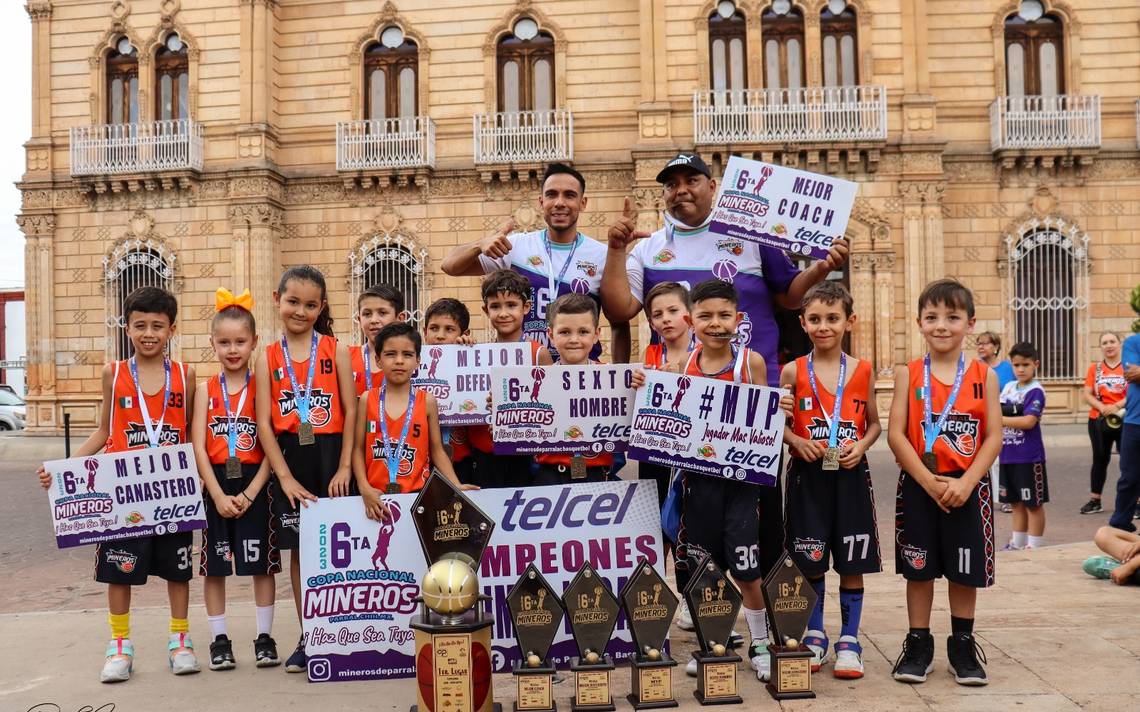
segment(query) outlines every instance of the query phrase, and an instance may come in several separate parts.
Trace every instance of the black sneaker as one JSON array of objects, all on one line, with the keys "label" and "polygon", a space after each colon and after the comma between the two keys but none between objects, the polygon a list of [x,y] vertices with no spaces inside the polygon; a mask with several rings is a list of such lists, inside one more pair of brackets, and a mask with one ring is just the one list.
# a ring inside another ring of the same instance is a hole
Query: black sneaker
[{"label": "black sneaker", "polygon": [[[984,652],[972,634],[959,633],[949,636],[947,642],[947,652],[949,660],[956,682],[962,685],[973,686],[982,686],[988,684],[987,676],[982,664],[987,662]],[[980,655],[981,661],[977,660]]]},{"label": "black sneaker", "polygon": [[1138,503],[1134,511],[1133,519],[1140,520],[1140,503]]},{"label": "black sneaker", "polygon": [[226,635],[218,635],[210,645],[210,659],[209,668],[212,670],[230,670],[235,668],[236,664],[232,649],[232,644]]},{"label": "black sneaker", "polygon": [[1100,499],[1091,499],[1081,507],[1079,511],[1080,514],[1084,515],[1100,513],[1103,511],[1102,503]]},{"label": "black sneaker", "polygon": [[933,670],[934,640],[931,634],[908,633],[904,641],[902,650],[892,670],[892,676],[896,681],[912,683],[921,683],[926,681],[928,674]]},{"label": "black sneaker", "polygon": [[307,657],[305,648],[304,637],[299,639],[297,646],[294,651],[287,660],[285,666],[286,672],[293,673],[305,672],[307,668]]},{"label": "black sneaker", "polygon": [[280,662],[275,641],[270,635],[262,633],[258,635],[254,642],[254,646],[256,665],[258,668],[278,666]]}]

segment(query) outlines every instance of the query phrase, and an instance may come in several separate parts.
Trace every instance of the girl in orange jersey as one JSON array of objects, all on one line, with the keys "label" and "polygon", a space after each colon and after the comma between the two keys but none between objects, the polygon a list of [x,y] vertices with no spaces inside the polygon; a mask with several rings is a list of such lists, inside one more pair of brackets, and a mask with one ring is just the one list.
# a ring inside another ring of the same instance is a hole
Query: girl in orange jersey
[{"label": "girl in orange jersey", "polygon": [[[269,345],[258,360],[255,371],[258,432],[275,434],[276,438],[262,437],[262,446],[277,480],[271,501],[279,548],[296,550],[299,546],[299,506],[320,497],[351,495],[351,461],[353,430],[344,428],[344,422],[354,422],[356,403],[348,349],[333,337],[324,277],[317,269],[306,265],[286,269],[273,296],[282,322],[283,337]],[[299,555],[295,550],[290,560],[290,572],[298,618],[301,614]],[[307,666],[303,637],[286,663],[287,672],[303,672]]]},{"label": "girl in orange jersey", "polygon": [[204,485],[207,528],[203,530],[199,572],[204,578],[204,597],[213,640],[210,646],[210,670],[228,670],[236,665],[226,626],[225,577],[234,574],[253,577],[257,630],[254,649],[257,668],[280,665],[275,642],[271,636],[275,593],[274,575],[280,571],[280,559],[272,529],[268,489],[269,467],[258,438],[250,358],[257,345],[256,325],[251,312],[253,301],[248,290],[236,297],[224,288],[217,289],[211,340],[221,366],[220,374],[201,383],[196,389],[191,430],[198,469]]},{"label": "girl in orange jersey", "polygon": [[418,367],[422,339],[413,326],[403,322],[396,322],[383,327],[377,335],[374,346],[384,378],[383,383],[360,396],[355,423],[355,447],[352,459],[354,475],[363,500],[367,516],[378,521],[389,519],[389,512],[382,495],[419,491],[434,468],[464,490],[479,488],[460,483],[445,450],[438,419],[438,407],[434,395],[411,387],[411,379]]},{"label": "girl in orange jersey", "polygon": [[354,317],[360,328],[362,344],[349,346],[355,392],[357,397],[374,387],[379,386],[382,379],[377,357],[372,351],[372,343],[376,335],[382,327],[397,320],[406,321],[405,301],[402,292],[393,286],[386,284],[378,284],[367,288],[357,297],[357,310]]},{"label": "girl in orange jersey", "polygon": [[825,577],[829,560],[840,577],[841,634],[835,648],[834,676],[843,679],[858,679],[864,672],[858,635],[863,599],[863,575],[882,571],[871,478],[865,455],[882,431],[871,390],[872,370],[870,362],[853,358],[842,352],[842,340],[855,323],[852,297],[842,285],[827,280],[807,290],[799,322],[813,343],[813,351],[783,367],[780,386],[793,392],[793,416],[784,436],[792,457],[786,480],[785,547],[818,595],[803,641],[813,653],[812,668],[816,672],[827,659],[828,640],[824,628]]}]

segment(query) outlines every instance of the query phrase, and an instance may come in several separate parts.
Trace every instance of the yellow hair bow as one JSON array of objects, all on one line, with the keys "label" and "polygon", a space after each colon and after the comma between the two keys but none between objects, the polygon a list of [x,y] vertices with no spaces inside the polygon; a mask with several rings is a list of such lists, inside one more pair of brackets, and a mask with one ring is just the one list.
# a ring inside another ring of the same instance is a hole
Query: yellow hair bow
[{"label": "yellow hair bow", "polygon": [[252,311],[253,303],[253,299],[248,289],[244,290],[241,294],[236,296],[227,289],[223,287],[219,287],[216,291],[215,300],[215,308],[216,312],[220,312],[228,307],[235,306],[250,312]]}]

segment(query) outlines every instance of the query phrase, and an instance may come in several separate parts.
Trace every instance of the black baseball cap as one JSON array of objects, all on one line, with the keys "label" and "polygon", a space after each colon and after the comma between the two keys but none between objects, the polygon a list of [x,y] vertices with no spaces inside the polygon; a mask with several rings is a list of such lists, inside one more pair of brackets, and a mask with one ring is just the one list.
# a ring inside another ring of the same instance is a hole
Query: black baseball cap
[{"label": "black baseball cap", "polygon": [[708,166],[698,154],[694,153],[681,153],[668,162],[657,175],[656,179],[658,183],[664,183],[669,173],[674,169],[680,167],[687,167],[711,179],[711,172]]}]

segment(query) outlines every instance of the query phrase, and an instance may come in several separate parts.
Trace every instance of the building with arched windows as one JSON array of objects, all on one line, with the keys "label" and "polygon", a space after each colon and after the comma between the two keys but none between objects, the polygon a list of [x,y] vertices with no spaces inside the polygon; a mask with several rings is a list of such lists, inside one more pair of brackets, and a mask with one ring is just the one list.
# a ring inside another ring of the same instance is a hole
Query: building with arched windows
[{"label": "building with arched windows", "polygon": [[[1140,278],[1140,148],[1140,6],[1133,0],[985,0],[970,3],[909,0],[517,0],[429,3],[416,0],[27,0],[33,36],[33,131],[27,143],[19,223],[26,234],[29,427],[43,432],[60,429],[64,411],[79,425],[97,422],[101,364],[130,353],[121,331],[123,297],[138,285],[159,284],[174,291],[182,308],[172,354],[208,375],[216,371],[207,331],[216,286],[252,290],[263,341],[277,332],[270,294],[284,265],[310,262],[327,273],[337,334],[358,339],[350,318],[357,294],[379,280],[404,289],[413,320],[438,296],[460,296],[472,307],[476,337],[483,334],[476,279],[443,276],[438,263],[454,246],[490,234],[512,216],[523,230],[540,226],[536,179],[550,161],[569,161],[585,174],[590,203],[580,222],[581,231],[600,239],[632,195],[646,229],[660,225],[661,194],[653,176],[678,150],[697,150],[718,174],[732,154],[848,177],[860,186],[849,230],[852,260],[834,276],[852,288],[859,318],[850,342],[854,354],[873,361],[885,398],[891,367],[919,354],[922,344],[913,320],[915,300],[926,281],[952,274],[976,291],[979,329],[1038,344],[1052,418],[1080,418],[1080,379],[1103,330],[1128,328],[1128,292]],[[791,314],[783,314],[783,350],[790,357],[805,347]]]}]

